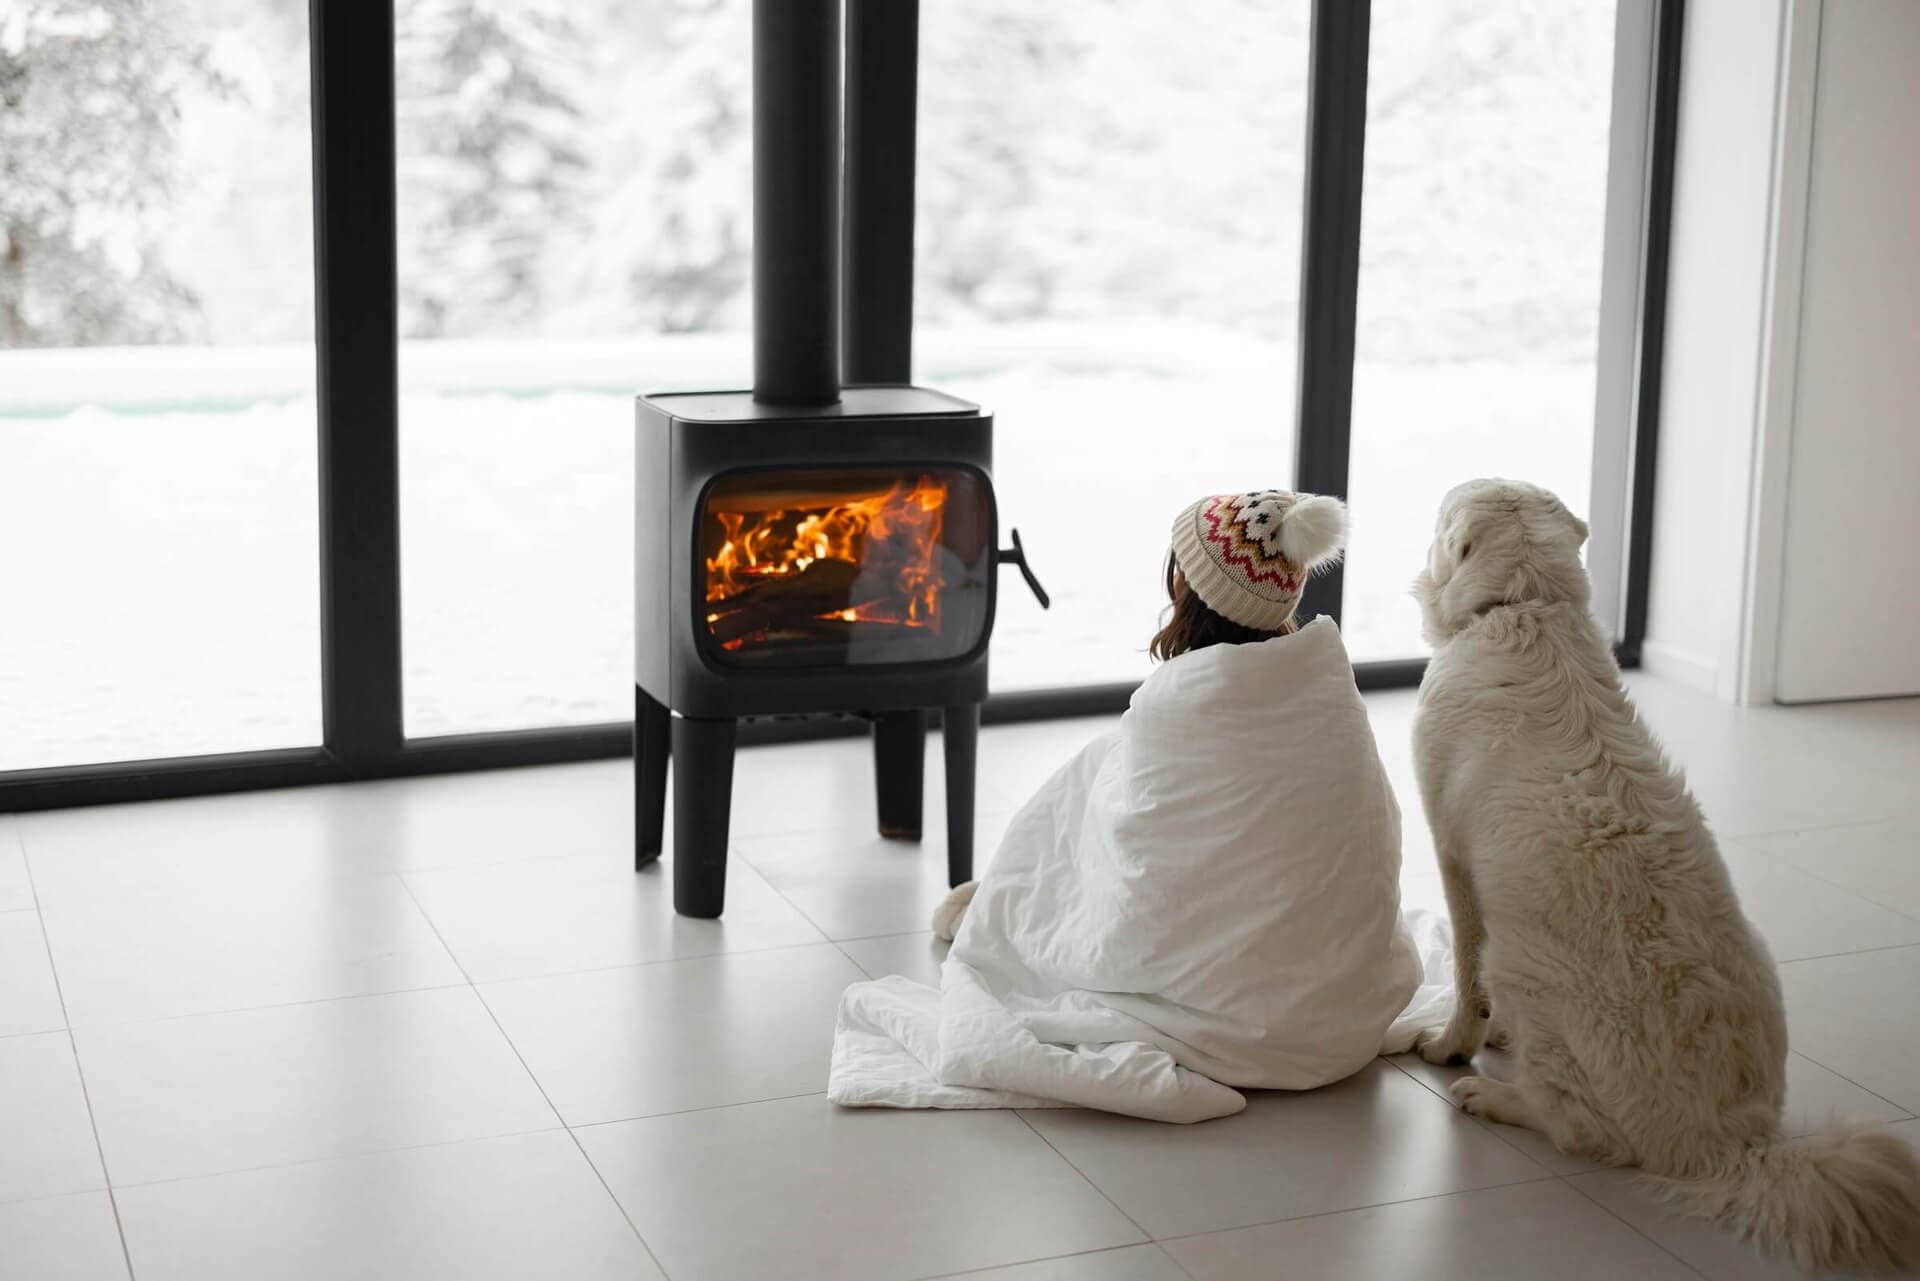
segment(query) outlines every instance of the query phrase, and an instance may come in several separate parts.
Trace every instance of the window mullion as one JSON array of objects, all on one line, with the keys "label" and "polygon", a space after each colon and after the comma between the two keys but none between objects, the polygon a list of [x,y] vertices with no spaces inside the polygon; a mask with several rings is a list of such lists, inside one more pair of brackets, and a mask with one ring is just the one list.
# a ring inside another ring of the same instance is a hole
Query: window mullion
[{"label": "window mullion", "polygon": [[[1348,482],[1367,95],[1371,0],[1314,0],[1311,31],[1296,409],[1296,460],[1294,486],[1301,491],[1346,497]],[[1343,577],[1338,564],[1314,577],[1305,594],[1305,614],[1341,615]]]},{"label": "window mullion", "polygon": [[394,33],[392,0],[311,0],[316,332],[318,387],[323,732],[326,749],[351,773],[369,773],[399,754],[402,746],[398,448],[398,397]]}]

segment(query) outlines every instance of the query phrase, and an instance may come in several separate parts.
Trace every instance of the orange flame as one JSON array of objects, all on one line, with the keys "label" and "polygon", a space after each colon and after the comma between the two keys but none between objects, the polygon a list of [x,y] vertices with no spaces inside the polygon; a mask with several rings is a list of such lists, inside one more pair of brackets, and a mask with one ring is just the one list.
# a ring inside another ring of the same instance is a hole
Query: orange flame
[{"label": "orange flame", "polygon": [[[799,574],[815,563],[832,559],[856,567],[858,588],[849,600],[812,616],[819,619],[938,628],[942,578],[938,556],[948,492],[945,482],[921,475],[911,484],[902,481],[885,490],[853,496],[821,495],[818,503],[758,511],[724,510],[725,497],[711,499],[709,508],[720,523],[725,537],[716,552],[705,559],[707,574],[706,601],[724,601],[762,582]],[[745,638],[725,643],[727,648],[737,647]],[[709,612],[710,626],[721,615]]]}]

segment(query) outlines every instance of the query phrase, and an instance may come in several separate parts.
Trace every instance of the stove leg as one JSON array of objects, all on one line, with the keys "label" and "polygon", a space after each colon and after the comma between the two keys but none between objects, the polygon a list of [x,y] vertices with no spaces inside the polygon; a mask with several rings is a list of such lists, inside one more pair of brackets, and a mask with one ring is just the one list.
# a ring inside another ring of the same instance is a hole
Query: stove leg
[{"label": "stove leg", "polygon": [[719,918],[724,906],[733,762],[737,726],[733,719],[709,720],[680,717],[672,720],[671,745],[673,759],[675,817],[673,879],[675,909],[683,917]]},{"label": "stove leg", "polygon": [[923,819],[924,765],[927,716],[923,710],[883,713],[875,719],[873,727],[874,768],[877,799],[878,829],[882,837],[917,841],[922,837]]},{"label": "stove leg", "polygon": [[975,784],[980,708],[977,702],[945,707],[943,733],[945,754],[948,863],[949,886],[956,886],[972,878],[975,806]]},{"label": "stove leg", "polygon": [[636,685],[634,745],[635,779],[635,869],[640,869],[657,860],[662,848],[669,754],[671,717],[668,710]]}]

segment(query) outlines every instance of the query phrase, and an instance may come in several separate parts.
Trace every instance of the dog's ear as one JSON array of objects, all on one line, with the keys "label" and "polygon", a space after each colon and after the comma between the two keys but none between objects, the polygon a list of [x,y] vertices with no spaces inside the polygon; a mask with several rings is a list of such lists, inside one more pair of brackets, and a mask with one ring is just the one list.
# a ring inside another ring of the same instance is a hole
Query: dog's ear
[{"label": "dog's ear", "polygon": [[1337,498],[1319,495],[1304,495],[1288,507],[1282,517],[1279,544],[1281,554],[1288,561],[1310,572],[1338,559],[1345,545],[1348,523],[1346,506]]},{"label": "dog's ear", "polygon": [[1553,512],[1561,517],[1572,539],[1575,549],[1585,544],[1589,535],[1589,527],[1585,522],[1571,512],[1569,508],[1555,496],[1548,494],[1548,499]]}]

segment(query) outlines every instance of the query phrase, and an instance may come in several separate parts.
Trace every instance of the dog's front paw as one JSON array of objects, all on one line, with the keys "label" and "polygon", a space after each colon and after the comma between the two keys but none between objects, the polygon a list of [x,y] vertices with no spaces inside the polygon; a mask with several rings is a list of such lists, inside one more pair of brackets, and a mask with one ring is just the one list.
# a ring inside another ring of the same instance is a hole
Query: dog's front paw
[{"label": "dog's front paw", "polygon": [[1451,1022],[1423,1029],[1416,1037],[1414,1048],[1427,1062],[1437,1065],[1453,1065],[1467,1063],[1479,1047],[1479,1035],[1471,1035]]},{"label": "dog's front paw", "polygon": [[1487,1077],[1470,1076],[1457,1079],[1449,1088],[1450,1098],[1469,1115],[1486,1116],[1493,1112],[1493,1098],[1509,1088],[1497,1081]]},{"label": "dog's front paw", "polygon": [[1483,1076],[1468,1076],[1456,1080],[1450,1087],[1450,1095],[1454,1102],[1469,1114],[1496,1123],[1532,1128],[1538,1128],[1532,1120],[1524,1098],[1517,1088],[1510,1083]]}]

